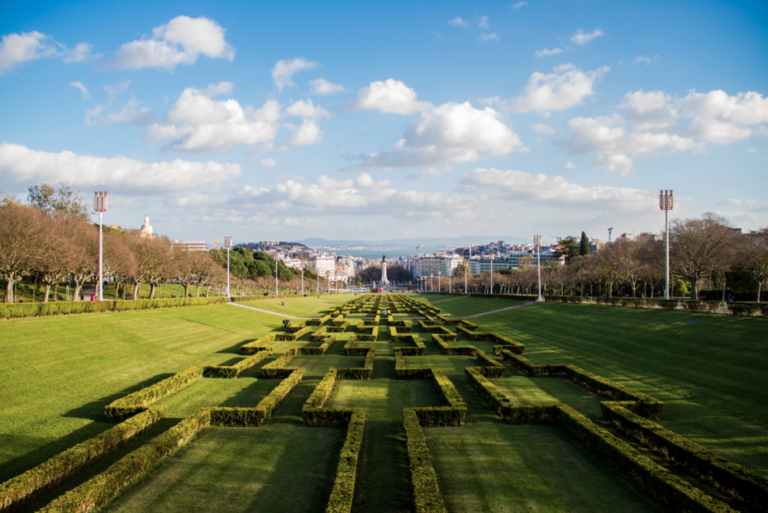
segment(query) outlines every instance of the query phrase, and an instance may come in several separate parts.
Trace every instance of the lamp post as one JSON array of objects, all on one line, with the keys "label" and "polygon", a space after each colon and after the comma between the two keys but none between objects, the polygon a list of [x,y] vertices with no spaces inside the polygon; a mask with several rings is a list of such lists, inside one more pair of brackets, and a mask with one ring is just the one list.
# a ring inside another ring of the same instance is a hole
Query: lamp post
[{"label": "lamp post", "polygon": [[490,293],[493,294],[493,269],[494,253],[490,253],[489,255],[490,265]]},{"label": "lamp post", "polygon": [[469,263],[467,260],[467,264],[464,269],[465,287],[465,294],[469,293],[468,292],[467,282],[469,270]]},{"label": "lamp post", "polygon": [[276,290],[275,296],[279,295],[278,273],[279,265],[278,266],[278,261],[279,261],[277,252],[276,251],[274,255],[275,267],[275,292]]},{"label": "lamp post", "polygon": [[441,293],[441,276],[442,272],[440,269],[438,272],[438,293]]},{"label": "lamp post", "polygon": [[230,288],[230,250],[232,246],[232,236],[224,236],[224,246],[227,251],[227,297],[231,299]]},{"label": "lamp post", "polygon": [[99,213],[99,273],[98,296],[98,301],[103,301],[103,234],[102,230],[103,218],[103,213],[108,210],[108,195],[107,190],[103,192],[95,192],[94,203],[94,210]]},{"label": "lamp post", "polygon": [[541,292],[541,270],[540,253],[541,241],[542,235],[534,235],[534,245],[537,249],[537,256],[538,278],[538,302],[543,300]]},{"label": "lamp post", "polygon": [[432,279],[434,275],[430,274],[430,282],[429,290],[430,292],[434,292],[433,283]]},{"label": "lamp post", "polygon": [[670,296],[669,278],[670,274],[669,267],[669,231],[668,212],[673,209],[673,190],[664,190],[660,192],[659,200],[660,204],[660,209],[665,211],[665,237],[666,241],[665,258],[665,285],[664,298],[669,300]]},{"label": "lamp post", "polygon": [[330,274],[330,271],[326,271],[326,276],[328,291],[327,293],[330,294],[330,282],[329,278]]},{"label": "lamp post", "polygon": [[318,297],[319,299],[319,270],[317,265],[315,266],[316,274],[316,284]]}]

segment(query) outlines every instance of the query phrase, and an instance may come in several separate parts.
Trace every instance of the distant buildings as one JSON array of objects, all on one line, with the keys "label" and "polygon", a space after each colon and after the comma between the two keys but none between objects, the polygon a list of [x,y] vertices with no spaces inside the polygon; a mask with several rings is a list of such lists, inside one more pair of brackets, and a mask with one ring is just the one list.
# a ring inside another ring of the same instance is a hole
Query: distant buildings
[{"label": "distant buildings", "polygon": [[210,249],[205,241],[173,241],[172,244],[173,247],[181,247],[189,251],[207,251]]}]

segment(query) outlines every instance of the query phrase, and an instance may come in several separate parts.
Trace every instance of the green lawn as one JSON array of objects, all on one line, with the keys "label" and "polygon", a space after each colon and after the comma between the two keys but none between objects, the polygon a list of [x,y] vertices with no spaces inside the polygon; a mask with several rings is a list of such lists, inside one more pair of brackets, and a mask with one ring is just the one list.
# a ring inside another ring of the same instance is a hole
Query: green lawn
[{"label": "green lawn", "polygon": [[[282,331],[282,317],[226,304],[148,311],[64,316],[0,322],[0,383],[12,385],[0,387],[0,482],[21,473],[55,454],[110,427],[103,415],[103,407],[113,400],[196,364],[231,364],[240,359],[239,346],[274,330]],[[526,344],[525,356],[535,363],[572,363],[666,401],[660,423],[768,477],[768,320],[593,306],[542,304],[476,318],[481,331],[498,332]],[[352,327],[322,356],[296,356],[288,366],[305,368],[305,377],[261,428],[210,428],[108,508],[117,511],[197,511],[204,502],[206,510],[317,511],[326,508],[345,431],[339,428],[309,428],[301,423],[301,407],[330,367],[362,367],[365,358],[340,354]],[[467,403],[470,412],[463,427],[424,429],[443,496],[449,511],[644,511],[656,508],[628,482],[555,426],[512,426],[499,419],[464,377],[464,368],[479,364],[471,356],[444,356],[414,321],[414,329],[427,345],[428,356],[405,358],[409,367],[441,367]],[[402,430],[402,407],[440,405],[440,395],[430,380],[395,380],[392,348],[410,345],[390,341],[388,325],[383,321],[378,342],[359,344],[377,348],[372,381],[339,380],[326,407],[361,407],[367,410],[366,432],[359,462],[353,511],[389,512],[412,509],[408,464]],[[79,478],[80,482],[180,419],[204,406],[254,406],[280,382],[258,378],[258,369],[272,358],[232,380],[205,378],[157,403],[169,417],[163,424]],[[506,377],[492,380],[512,401],[525,404],[565,402],[599,423],[599,397],[563,378],[527,378],[508,366]],[[425,296],[456,316],[514,306],[513,301]],[[286,300],[286,307],[275,306],[278,300],[252,302],[254,307],[297,312],[314,317],[333,304],[313,297]],[[318,345],[305,337],[299,342],[274,342],[275,354],[302,345]],[[492,355],[492,344],[459,339],[454,345],[474,345]]]},{"label": "green lawn", "polygon": [[485,313],[510,307],[525,304],[523,301],[517,301],[501,299],[476,298],[456,296],[446,296],[423,294],[425,295],[415,295],[414,299],[423,301],[441,309],[442,314],[453,316],[462,317]]},{"label": "green lawn", "polygon": [[[281,298],[240,302],[241,304],[259,309],[286,315],[298,317],[319,317],[323,316],[325,311],[335,306],[335,302],[325,299],[330,296],[321,296],[321,300],[316,297],[310,295],[306,298]],[[334,295],[332,299],[337,299]],[[280,303],[284,303],[283,307]]]}]

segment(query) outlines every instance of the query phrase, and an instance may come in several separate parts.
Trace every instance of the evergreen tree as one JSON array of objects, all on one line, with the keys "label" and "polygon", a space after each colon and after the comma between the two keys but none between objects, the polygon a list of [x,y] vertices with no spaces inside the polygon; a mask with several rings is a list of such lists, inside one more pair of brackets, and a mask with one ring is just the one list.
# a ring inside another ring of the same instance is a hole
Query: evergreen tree
[{"label": "evergreen tree", "polygon": [[582,256],[589,255],[591,252],[591,247],[590,242],[586,235],[585,231],[582,231],[580,243],[579,255]]}]

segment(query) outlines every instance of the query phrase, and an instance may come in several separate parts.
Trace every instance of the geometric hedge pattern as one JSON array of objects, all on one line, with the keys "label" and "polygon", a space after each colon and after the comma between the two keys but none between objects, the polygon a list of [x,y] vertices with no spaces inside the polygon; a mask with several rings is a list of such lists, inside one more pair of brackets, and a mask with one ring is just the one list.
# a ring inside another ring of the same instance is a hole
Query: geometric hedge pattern
[{"label": "geometric hedge pattern", "polygon": [[[556,424],[607,464],[623,472],[659,503],[675,511],[733,512],[729,504],[757,511],[768,511],[768,480],[655,423],[664,403],[642,393],[572,365],[536,365],[524,357],[525,345],[496,333],[484,332],[468,320],[442,315],[440,309],[404,295],[364,295],[328,311],[322,318],[291,325],[241,346],[242,358],[231,366],[194,366],[139,391],[120,398],[105,407],[105,415],[116,424],[112,429],[69,449],[38,466],[0,485],[0,512],[15,509],[45,491],[62,484],[91,463],[111,453],[164,418],[158,402],[201,379],[231,379],[260,364],[259,378],[274,381],[273,389],[254,407],[204,407],[111,465],[108,469],[54,500],[40,511],[86,511],[108,505],[112,499],[193,440],[196,434],[212,426],[259,427],[304,377],[305,369],[291,364],[297,356],[322,357],[343,338],[342,354],[359,358],[360,367],[329,368],[302,408],[302,421],[310,427],[345,426],[347,435],[339,455],[334,484],[325,509],[330,512],[351,512],[357,478],[358,458],[366,431],[366,409],[326,407],[340,381],[372,379],[378,339],[388,333],[394,358],[396,379],[429,381],[441,404],[403,409],[402,420],[407,445],[414,509],[419,512],[446,511],[422,428],[448,425],[460,430],[469,412],[463,398],[441,368],[422,364],[429,346],[448,356],[473,357],[477,365],[465,367],[465,379],[506,423]],[[510,367],[529,377],[569,380],[606,399],[600,405],[608,426],[598,425],[565,403],[517,404],[494,381],[504,376]],[[683,476],[687,473],[720,489],[730,504],[712,497]],[[664,465],[635,448],[640,443],[667,461]],[[275,342],[289,342],[289,346],[280,356],[272,355]],[[478,341],[492,342],[492,356],[472,344]]]}]

